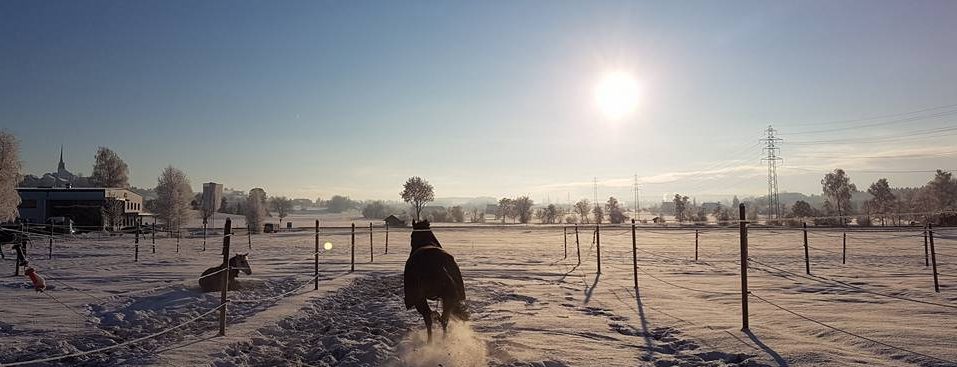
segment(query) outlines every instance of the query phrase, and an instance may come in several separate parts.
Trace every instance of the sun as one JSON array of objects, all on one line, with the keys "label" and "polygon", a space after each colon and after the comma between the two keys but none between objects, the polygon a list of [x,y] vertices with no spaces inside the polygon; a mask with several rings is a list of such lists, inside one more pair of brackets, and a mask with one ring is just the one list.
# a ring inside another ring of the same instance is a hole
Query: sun
[{"label": "sun", "polygon": [[631,115],[637,110],[640,97],[640,88],[637,80],[629,73],[621,71],[616,71],[605,74],[596,86],[594,92],[595,101],[600,111],[608,118],[612,120],[620,120]]}]

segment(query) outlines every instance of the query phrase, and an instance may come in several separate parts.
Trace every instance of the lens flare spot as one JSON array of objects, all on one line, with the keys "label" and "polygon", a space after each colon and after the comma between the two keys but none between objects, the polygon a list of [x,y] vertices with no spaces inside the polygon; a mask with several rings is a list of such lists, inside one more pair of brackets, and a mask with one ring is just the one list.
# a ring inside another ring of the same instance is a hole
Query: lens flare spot
[{"label": "lens flare spot", "polygon": [[326,251],[331,250],[333,248],[333,244],[330,242],[325,242],[323,246]]}]

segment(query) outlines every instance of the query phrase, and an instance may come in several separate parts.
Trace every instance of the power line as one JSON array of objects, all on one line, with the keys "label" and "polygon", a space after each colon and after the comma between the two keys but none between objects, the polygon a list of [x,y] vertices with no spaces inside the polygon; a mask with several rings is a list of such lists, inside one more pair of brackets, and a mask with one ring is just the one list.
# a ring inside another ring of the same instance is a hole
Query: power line
[{"label": "power line", "polygon": [[779,125],[790,126],[802,126],[825,125],[842,124],[877,120],[887,118],[892,118],[916,114],[920,113],[950,108],[957,107],[957,104],[949,104],[898,113],[874,116],[865,118],[851,119],[826,121],[822,122],[789,123],[781,124]]}]

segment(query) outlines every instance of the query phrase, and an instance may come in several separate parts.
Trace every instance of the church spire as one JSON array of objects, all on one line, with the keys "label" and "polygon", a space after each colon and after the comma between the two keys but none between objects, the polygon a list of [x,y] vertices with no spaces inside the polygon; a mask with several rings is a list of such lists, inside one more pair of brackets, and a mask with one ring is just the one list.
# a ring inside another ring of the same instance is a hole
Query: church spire
[{"label": "church spire", "polygon": [[64,170],[65,168],[65,164],[63,160],[63,146],[61,143],[60,156],[60,157],[58,165],[58,171]]}]

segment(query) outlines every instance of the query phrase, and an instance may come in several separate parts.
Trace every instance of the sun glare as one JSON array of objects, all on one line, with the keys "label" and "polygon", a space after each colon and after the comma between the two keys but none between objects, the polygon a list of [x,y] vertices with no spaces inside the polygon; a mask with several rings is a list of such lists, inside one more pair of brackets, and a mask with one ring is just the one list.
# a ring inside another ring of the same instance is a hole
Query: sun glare
[{"label": "sun glare", "polygon": [[638,106],[640,94],[640,89],[637,81],[630,73],[618,71],[605,74],[597,85],[594,91],[594,97],[600,111],[608,118],[614,120],[619,120],[629,116],[634,113]]}]

